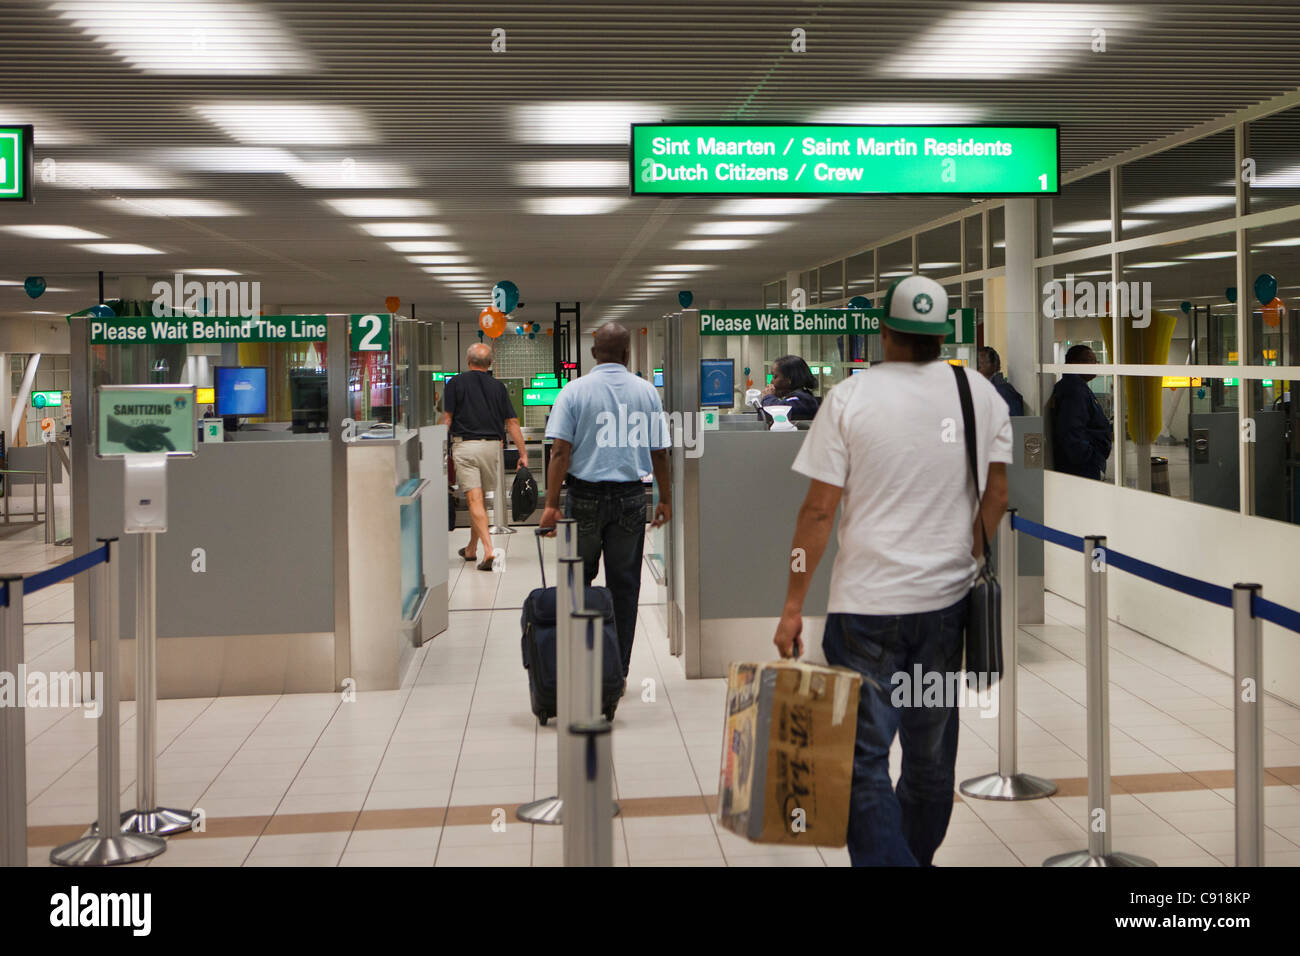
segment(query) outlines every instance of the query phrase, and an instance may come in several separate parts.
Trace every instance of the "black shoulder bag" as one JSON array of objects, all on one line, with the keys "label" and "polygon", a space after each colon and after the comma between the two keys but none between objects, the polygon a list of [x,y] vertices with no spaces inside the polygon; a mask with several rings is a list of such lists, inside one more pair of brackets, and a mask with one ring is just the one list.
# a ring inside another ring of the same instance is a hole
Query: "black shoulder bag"
[{"label": "black shoulder bag", "polygon": [[976,507],[984,544],[984,560],[969,593],[965,643],[965,665],[968,684],[974,679],[977,688],[982,681],[985,687],[991,687],[998,681],[1002,669],[1001,588],[991,568],[991,549],[982,516],[982,499],[978,477],[978,463],[974,409],[966,373],[962,367],[953,366],[961,404],[970,477],[975,489]]}]

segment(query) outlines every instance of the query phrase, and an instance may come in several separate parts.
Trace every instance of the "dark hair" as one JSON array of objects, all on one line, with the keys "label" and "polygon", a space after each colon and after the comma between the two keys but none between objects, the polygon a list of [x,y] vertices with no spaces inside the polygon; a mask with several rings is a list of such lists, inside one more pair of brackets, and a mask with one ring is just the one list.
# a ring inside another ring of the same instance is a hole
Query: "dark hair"
[{"label": "dark hair", "polygon": [[902,332],[889,328],[889,337],[902,348],[910,353],[910,361],[918,363],[932,361],[939,358],[944,336],[919,334]]},{"label": "dark hair", "polygon": [[979,354],[983,356],[995,372],[1000,370],[1000,357],[996,350],[988,346],[984,346],[979,349]]},{"label": "dark hair", "polygon": [[784,355],[774,360],[773,365],[790,384],[791,390],[805,390],[811,392],[816,388],[817,383],[807,363],[801,357],[793,355]]},{"label": "dark hair", "polygon": [[1080,343],[1073,346],[1068,350],[1065,356],[1065,360],[1066,364],[1086,363],[1089,355],[1093,354],[1093,350],[1088,345]]}]

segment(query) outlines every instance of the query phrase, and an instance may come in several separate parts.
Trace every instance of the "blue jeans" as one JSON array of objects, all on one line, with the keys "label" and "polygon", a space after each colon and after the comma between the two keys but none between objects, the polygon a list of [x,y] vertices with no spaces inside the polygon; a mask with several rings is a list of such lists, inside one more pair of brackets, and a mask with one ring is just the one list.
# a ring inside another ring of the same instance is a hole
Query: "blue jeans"
[{"label": "blue jeans", "polygon": [[569,478],[568,515],[577,522],[577,552],[583,560],[584,582],[588,587],[598,572],[602,555],[605,563],[605,582],[611,594],[622,660],[622,675],[627,678],[637,618],[647,516],[645,490],[639,482],[580,482]]},{"label": "blue jeans", "polygon": [[[829,664],[851,668],[862,674],[847,841],[853,866],[929,866],[947,831],[953,805],[959,720],[954,700],[945,698],[940,705],[920,706],[921,693],[909,694],[896,707],[894,675],[903,673],[913,682],[918,664],[923,674],[938,672],[947,688],[956,686],[950,675],[961,671],[967,603],[965,599],[938,611],[901,615],[828,614],[822,646]],[[897,790],[890,784],[889,753],[896,732],[902,742],[902,768]]]}]

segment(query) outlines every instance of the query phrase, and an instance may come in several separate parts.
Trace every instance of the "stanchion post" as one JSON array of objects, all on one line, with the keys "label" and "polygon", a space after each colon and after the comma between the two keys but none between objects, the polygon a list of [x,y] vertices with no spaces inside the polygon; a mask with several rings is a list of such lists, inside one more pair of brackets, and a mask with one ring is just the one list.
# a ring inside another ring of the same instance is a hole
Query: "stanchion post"
[{"label": "stanchion post", "polygon": [[1235,835],[1235,864],[1239,867],[1256,867],[1264,865],[1264,809],[1263,786],[1264,776],[1263,719],[1262,634],[1261,621],[1253,615],[1253,600],[1262,590],[1260,584],[1234,584],[1232,599],[1234,623],[1234,759]]},{"label": "stanchion post", "polygon": [[498,459],[497,480],[496,487],[494,491],[493,524],[490,528],[490,533],[497,534],[514,534],[515,530],[509,524],[508,498],[505,491],[506,486],[504,458],[505,450],[504,440],[500,446]]},{"label": "stanchion post", "polygon": [[45,441],[46,453],[44,489],[45,497],[45,544],[53,544],[56,539],[54,524],[54,512],[52,507],[54,482],[53,476],[56,465],[55,448],[54,441]]},{"label": "stanchion post", "polygon": [[971,798],[1011,801],[1034,799],[1052,795],[1057,789],[1055,783],[1035,775],[1017,773],[1017,737],[1018,707],[1016,687],[1018,676],[1017,646],[1018,586],[1018,548],[1013,524],[1015,509],[1008,509],[1000,524],[997,537],[998,577],[1001,587],[1002,672],[998,683],[992,690],[998,703],[998,772],[963,781],[959,788],[962,794]]},{"label": "stanchion post", "polygon": [[155,857],[166,850],[166,842],[159,836],[120,833],[120,629],[119,606],[120,551],[117,538],[100,538],[106,550],[106,559],[91,570],[91,629],[94,636],[99,675],[100,709],[98,731],[98,818],[89,835],[51,850],[50,859],[53,864],[72,866],[97,866],[125,864]]},{"label": "stanchion post", "polygon": [[[583,673],[574,697],[576,719],[567,728],[573,740],[578,767],[571,793],[567,795],[563,843],[564,865],[569,866],[612,866],[612,820],[613,814],[610,725],[600,714],[599,674],[601,669],[604,617],[600,611],[583,610],[574,614],[575,650],[582,661],[576,670]],[[593,671],[598,683],[593,685]]]},{"label": "stanchion post", "polygon": [[1108,669],[1108,596],[1106,570],[1106,537],[1102,535],[1084,536],[1085,649],[1088,792],[1088,849],[1052,856],[1043,865],[1050,867],[1135,867],[1156,866],[1152,861],[1131,854],[1113,852],[1111,843],[1110,768],[1109,674]]},{"label": "stanchion post", "polygon": [[137,739],[137,807],[122,814],[122,831],[128,833],[165,835],[191,830],[198,817],[193,812],[158,806],[156,793],[157,736],[156,557],[156,532],[138,533],[137,543],[136,634],[136,683],[135,687]]},{"label": "stanchion post", "polygon": [[[15,699],[12,706],[0,706],[0,866],[27,866],[26,766],[25,747],[25,699]],[[21,575],[0,575],[0,583],[4,588],[3,601],[0,605],[0,674],[12,675],[16,694],[25,695],[26,681],[18,679],[24,670],[23,583]]]}]

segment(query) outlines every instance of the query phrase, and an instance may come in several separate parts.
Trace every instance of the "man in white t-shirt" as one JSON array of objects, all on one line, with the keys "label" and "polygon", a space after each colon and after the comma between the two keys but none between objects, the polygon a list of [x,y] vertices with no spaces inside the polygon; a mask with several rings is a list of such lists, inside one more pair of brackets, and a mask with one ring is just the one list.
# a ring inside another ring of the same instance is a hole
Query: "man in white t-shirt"
[{"label": "man in white t-shirt", "polygon": [[[786,602],[774,641],[783,658],[801,654],[802,607],[813,574],[823,555],[838,505],[842,508],[823,644],[827,662],[863,673],[847,841],[853,865],[929,865],[947,830],[953,801],[958,715],[952,695],[894,694],[897,684],[934,673],[944,689],[956,688],[962,668],[966,604],[983,546],[966,448],[960,397],[953,367],[938,358],[943,337],[952,331],[945,290],[935,280],[913,275],[895,282],[883,302],[882,340],[885,362],[838,384],[829,392],[792,467],[812,480],[798,516]],[[995,532],[1007,505],[1005,464],[1012,461],[1012,432],[1006,403],[985,377],[960,369],[970,385],[974,414],[983,527]],[[902,738],[902,770],[896,793],[890,781],[889,753],[896,732]]]}]

